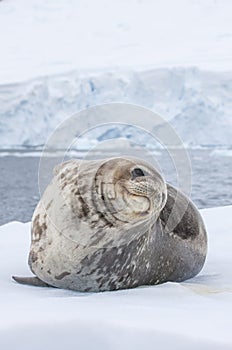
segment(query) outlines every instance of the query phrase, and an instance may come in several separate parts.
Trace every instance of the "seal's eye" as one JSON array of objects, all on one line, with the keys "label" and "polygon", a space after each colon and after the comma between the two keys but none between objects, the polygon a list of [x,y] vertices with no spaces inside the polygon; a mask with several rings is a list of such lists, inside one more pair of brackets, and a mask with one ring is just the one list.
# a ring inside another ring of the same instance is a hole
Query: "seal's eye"
[{"label": "seal's eye", "polygon": [[134,168],[131,173],[132,177],[132,180],[136,178],[136,177],[140,177],[149,175],[149,174],[140,168]]}]

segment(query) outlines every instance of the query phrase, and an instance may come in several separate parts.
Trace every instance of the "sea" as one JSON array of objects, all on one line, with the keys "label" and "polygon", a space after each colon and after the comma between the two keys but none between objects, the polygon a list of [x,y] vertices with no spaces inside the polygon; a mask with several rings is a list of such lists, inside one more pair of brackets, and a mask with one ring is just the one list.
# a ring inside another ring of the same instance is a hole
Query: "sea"
[{"label": "sea", "polygon": [[[187,193],[199,209],[213,207],[232,205],[232,151],[226,150],[219,151],[210,149],[196,149],[192,150],[188,150],[189,161],[187,174],[184,163],[182,168],[178,168],[178,176],[175,166],[166,151],[159,150],[153,151],[153,156],[166,181],[186,192],[186,188],[181,188],[182,184],[178,182],[177,176],[181,178],[181,171],[188,177]],[[13,221],[27,222],[31,220],[35,208],[40,198],[41,188],[38,181],[39,167],[41,158],[41,154],[34,152],[22,152],[0,151],[0,167],[1,171],[0,188],[0,225]],[[109,155],[102,152],[97,158],[107,158]],[[85,156],[80,152],[76,158],[84,158]],[[191,171],[189,171],[189,163],[191,167]],[[189,182],[191,182],[191,188],[189,188]]]}]

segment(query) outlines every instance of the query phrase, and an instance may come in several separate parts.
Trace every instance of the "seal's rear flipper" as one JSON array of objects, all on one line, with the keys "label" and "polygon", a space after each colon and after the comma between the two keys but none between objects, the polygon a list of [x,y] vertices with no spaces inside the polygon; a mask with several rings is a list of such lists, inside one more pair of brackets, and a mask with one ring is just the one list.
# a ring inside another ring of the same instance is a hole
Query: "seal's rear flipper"
[{"label": "seal's rear flipper", "polygon": [[51,287],[51,286],[41,280],[37,277],[20,277],[12,276],[13,280],[21,284],[36,286],[41,287]]}]

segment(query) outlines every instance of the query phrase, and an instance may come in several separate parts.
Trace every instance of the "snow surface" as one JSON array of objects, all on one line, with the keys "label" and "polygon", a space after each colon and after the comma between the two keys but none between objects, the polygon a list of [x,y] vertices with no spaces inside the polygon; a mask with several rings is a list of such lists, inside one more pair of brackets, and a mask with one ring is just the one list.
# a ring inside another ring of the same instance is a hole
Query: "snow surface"
[{"label": "snow surface", "polygon": [[24,224],[17,222],[12,222],[0,227],[0,344],[1,349],[8,350],[18,349],[27,350],[40,350],[44,347],[54,349],[114,349],[136,350],[145,349],[181,349],[228,350],[232,348],[232,257],[231,253],[232,245],[232,206],[219,208],[207,209],[201,211],[207,227],[209,242],[209,250],[206,263],[200,275],[191,280],[181,283],[166,283],[161,285],[114,292],[94,293],[80,293],[49,288],[41,288],[19,285],[11,280],[11,275],[28,275],[27,259],[30,237],[30,223]]}]

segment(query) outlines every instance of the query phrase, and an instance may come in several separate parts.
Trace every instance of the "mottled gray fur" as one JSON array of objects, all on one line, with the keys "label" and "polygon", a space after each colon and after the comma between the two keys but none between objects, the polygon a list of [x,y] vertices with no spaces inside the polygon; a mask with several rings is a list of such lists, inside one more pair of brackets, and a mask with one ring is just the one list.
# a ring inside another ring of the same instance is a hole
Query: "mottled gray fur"
[{"label": "mottled gray fur", "polygon": [[[34,213],[32,220],[32,239],[29,260],[31,271],[37,276],[32,278],[23,278],[17,277],[17,282],[26,283],[33,285],[50,286],[87,292],[113,290],[136,287],[142,285],[152,285],[170,281],[183,281],[196,275],[202,268],[206,257],[207,245],[206,231],[199,212],[192,202],[176,189],[166,183],[158,172],[148,164],[141,160],[128,158],[114,158],[109,160],[91,161],[79,161],[73,160],[62,164],[55,169],[55,176],[43,195]],[[175,202],[175,210],[173,218],[178,224],[169,230],[172,224],[170,216]],[[183,213],[183,207],[188,209]]]}]

